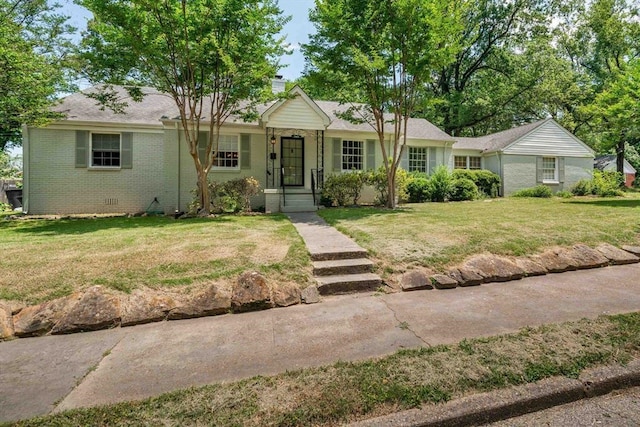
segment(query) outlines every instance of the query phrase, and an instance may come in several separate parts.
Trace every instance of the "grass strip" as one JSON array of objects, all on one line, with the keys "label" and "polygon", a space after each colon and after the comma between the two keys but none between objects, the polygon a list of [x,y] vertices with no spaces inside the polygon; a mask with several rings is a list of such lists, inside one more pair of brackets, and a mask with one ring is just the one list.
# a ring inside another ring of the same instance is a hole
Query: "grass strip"
[{"label": "grass strip", "polygon": [[327,367],[305,369],[268,377],[256,377],[238,382],[217,384],[173,392],[138,402],[129,402],[95,408],[74,410],[17,423],[16,426],[139,425],[293,426],[329,426],[421,406],[436,404],[467,395],[536,381],[558,375],[575,378],[586,368],[608,364],[623,364],[640,355],[640,312],[524,329],[517,333],[485,338],[465,340],[457,344],[401,351],[383,358],[358,362],[340,362]]}]

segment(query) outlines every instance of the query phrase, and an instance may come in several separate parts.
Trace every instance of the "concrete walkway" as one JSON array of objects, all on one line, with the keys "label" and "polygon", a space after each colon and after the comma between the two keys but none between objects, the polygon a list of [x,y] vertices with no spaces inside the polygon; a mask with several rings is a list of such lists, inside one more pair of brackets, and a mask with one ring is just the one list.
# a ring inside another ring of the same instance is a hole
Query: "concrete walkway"
[{"label": "concrete walkway", "polygon": [[0,343],[0,422],[42,415],[52,411],[139,399],[182,388],[261,375],[267,375],[304,367],[324,365],[340,360],[356,360],[389,354],[401,348],[457,342],[461,339],[516,331],[521,327],[640,310],[640,264],[534,277],[507,283],[486,284],[479,287],[380,295],[370,293],[327,298],[321,303],[257,312],[160,323],[81,334],[22,339]]},{"label": "concrete walkway", "polygon": [[357,244],[351,239],[338,231],[327,223],[314,212],[292,213],[287,214],[295,228],[303,239],[308,249],[312,259],[317,259],[317,257],[325,254],[350,252],[361,254],[366,254],[366,250]]}]

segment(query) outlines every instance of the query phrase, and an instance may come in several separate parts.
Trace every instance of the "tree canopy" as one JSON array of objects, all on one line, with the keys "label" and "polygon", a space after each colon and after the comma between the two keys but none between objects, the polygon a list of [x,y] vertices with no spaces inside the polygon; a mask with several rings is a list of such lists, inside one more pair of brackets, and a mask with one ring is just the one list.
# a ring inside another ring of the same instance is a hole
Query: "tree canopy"
[{"label": "tree canopy", "polygon": [[[117,110],[125,107],[110,89],[110,84],[125,84],[134,98],[140,98],[140,85],[151,86],[172,97],[180,113],[180,123],[197,173],[200,207],[203,214],[209,214],[209,197],[207,177],[216,160],[220,126],[232,115],[248,117],[254,113],[252,106],[267,96],[270,80],[278,69],[278,58],[284,51],[282,41],[277,35],[286,21],[274,0],[78,0],[81,4],[95,14],[83,39],[83,57],[88,78],[92,82],[108,84],[94,97]],[[198,145],[205,143],[205,156],[200,159]],[[202,131],[207,130],[207,141],[202,141]]]}]

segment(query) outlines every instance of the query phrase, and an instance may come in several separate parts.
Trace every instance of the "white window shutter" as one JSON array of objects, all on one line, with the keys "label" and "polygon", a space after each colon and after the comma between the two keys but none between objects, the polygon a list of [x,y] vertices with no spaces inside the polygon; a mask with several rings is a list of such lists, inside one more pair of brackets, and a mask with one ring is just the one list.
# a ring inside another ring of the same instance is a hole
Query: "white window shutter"
[{"label": "white window shutter", "polygon": [[121,136],[121,169],[131,169],[133,161],[132,151],[133,139],[133,134],[130,132],[124,132]]},{"label": "white window shutter", "polygon": [[543,158],[541,157],[537,157],[536,160],[536,180],[538,183],[543,182]]},{"label": "white window shutter", "polygon": [[565,158],[563,157],[559,157],[557,161],[559,163],[557,164],[558,170],[558,179],[560,183],[564,183],[565,179]]},{"label": "white window shutter", "polygon": [[375,140],[370,139],[366,141],[366,168],[364,168],[368,170],[372,169],[375,169]]},{"label": "white window shutter", "polygon": [[332,147],[333,169],[334,172],[340,172],[342,169],[342,140],[339,138],[332,138]]},{"label": "white window shutter", "polygon": [[251,155],[250,151],[251,139],[251,134],[241,134],[241,139],[240,143],[241,143],[240,149],[241,151],[240,155],[241,165],[241,169],[251,169]]},{"label": "white window shutter", "polygon": [[89,152],[89,131],[76,130],[75,161],[75,168],[86,168],[88,164]]}]

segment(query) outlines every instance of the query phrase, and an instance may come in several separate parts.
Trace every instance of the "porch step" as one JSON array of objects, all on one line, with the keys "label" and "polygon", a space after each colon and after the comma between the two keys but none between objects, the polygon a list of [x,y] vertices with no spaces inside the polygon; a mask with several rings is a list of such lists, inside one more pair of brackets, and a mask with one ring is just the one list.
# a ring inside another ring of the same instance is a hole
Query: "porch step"
[{"label": "porch step", "polygon": [[316,277],[316,281],[318,282],[318,290],[321,295],[329,295],[362,291],[373,291],[382,285],[382,280],[378,275],[371,273],[362,273],[360,274],[352,274],[325,276]]},{"label": "porch step", "polygon": [[325,276],[338,275],[353,274],[368,273],[372,271],[374,264],[371,260],[364,258],[359,258],[355,259],[345,259],[321,261],[313,261],[313,274],[316,276]]},{"label": "porch step", "polygon": [[280,199],[281,207],[281,211],[285,213],[298,212],[312,212],[317,211],[317,206],[314,204],[313,195],[306,190],[294,190],[297,192],[286,193],[283,199],[282,194]]},{"label": "porch step", "polygon": [[286,213],[291,213],[310,212],[314,212],[318,210],[317,206],[313,205],[314,204],[308,205],[292,206],[288,204],[286,206],[282,206],[281,208],[281,212]]}]

